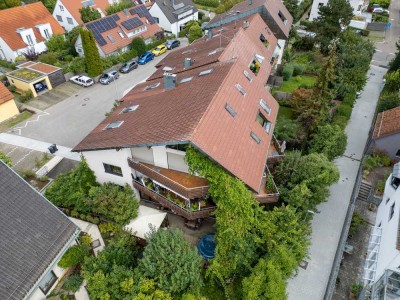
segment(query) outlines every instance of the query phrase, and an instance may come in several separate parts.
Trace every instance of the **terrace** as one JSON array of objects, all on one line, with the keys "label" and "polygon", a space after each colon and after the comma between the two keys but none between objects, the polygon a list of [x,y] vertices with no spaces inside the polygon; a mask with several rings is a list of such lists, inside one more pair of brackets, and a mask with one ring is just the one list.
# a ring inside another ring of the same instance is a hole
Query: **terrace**
[{"label": "terrace", "polygon": [[284,157],[285,146],[285,142],[281,143],[276,139],[275,135],[273,135],[271,141],[267,157],[268,165],[272,166],[273,165],[280,159],[283,157]]},{"label": "terrace", "polygon": [[278,201],[279,197],[279,193],[278,189],[268,168],[267,166],[265,172],[265,173],[262,179],[261,188],[259,193],[254,195],[257,201],[261,204],[266,204],[275,203]]}]

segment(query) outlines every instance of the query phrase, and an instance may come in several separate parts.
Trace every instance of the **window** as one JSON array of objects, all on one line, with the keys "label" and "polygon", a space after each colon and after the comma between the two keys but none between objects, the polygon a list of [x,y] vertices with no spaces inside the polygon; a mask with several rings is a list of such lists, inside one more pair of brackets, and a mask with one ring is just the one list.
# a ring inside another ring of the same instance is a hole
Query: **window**
[{"label": "window", "polygon": [[122,38],[124,38],[124,36],[122,32],[120,31],[118,31],[119,36]]},{"label": "window", "polygon": [[48,39],[50,38],[50,35],[48,29],[44,29],[45,38]]},{"label": "window", "polygon": [[120,127],[122,125],[123,121],[118,121],[111,123],[106,126],[105,129],[112,129]]},{"label": "window", "polygon": [[269,47],[269,43],[268,41],[263,34],[260,34],[259,40],[260,38],[260,40],[267,49]]},{"label": "window", "polygon": [[192,77],[183,78],[180,82],[181,83],[183,83],[191,81],[193,79],[193,75]]},{"label": "window", "polygon": [[247,79],[251,82],[252,82],[252,78],[249,73],[245,70],[244,69],[243,73]]},{"label": "window", "polygon": [[394,214],[395,203],[394,202],[390,209],[389,216],[389,221],[390,221]]},{"label": "window", "polygon": [[145,87],[144,90],[148,90],[156,88],[160,85],[160,82],[159,82],[152,84]]},{"label": "window", "polygon": [[26,35],[26,36],[28,43],[28,44],[33,45],[33,41],[31,35]]},{"label": "window", "polygon": [[60,11],[64,11],[64,9],[63,5],[59,5]]},{"label": "window", "polygon": [[244,97],[246,94],[246,92],[243,88],[238,82],[236,85],[235,83],[235,86]]},{"label": "window", "polygon": [[103,164],[105,172],[111,174],[123,177],[122,169],[120,167],[104,163]]},{"label": "window", "polygon": [[235,117],[237,114],[231,106],[227,103],[225,104],[225,108],[229,113],[232,117]]},{"label": "window", "polygon": [[73,24],[73,19],[68,17],[67,16],[67,20],[68,24],[74,25]]},{"label": "window", "polygon": [[63,22],[63,20],[61,16],[60,15],[56,15],[56,17],[59,22]]},{"label": "window", "polygon": [[166,145],[166,147],[172,149],[180,151],[186,152],[187,149],[189,144],[177,144],[173,145]]},{"label": "window", "polygon": [[211,73],[212,73],[213,69],[206,69],[208,70],[201,71],[199,74],[199,76],[202,76],[207,75]]},{"label": "window", "polygon": [[281,11],[279,11],[278,15],[281,20],[285,25],[287,20]]},{"label": "window", "polygon": [[53,271],[50,271],[46,276],[45,275],[39,284],[39,286],[40,290],[46,295],[50,290],[57,280],[58,279],[56,275],[55,275]]},{"label": "window", "polygon": [[266,103],[263,99],[260,99],[259,103],[260,105],[267,114],[269,115],[271,111],[271,109]]},{"label": "window", "polygon": [[134,111],[140,106],[138,105],[134,105],[127,107],[123,108],[123,111],[122,109],[121,113],[125,113]]},{"label": "window", "polygon": [[251,62],[249,66],[249,69],[257,76],[258,73],[260,69],[261,65],[261,64],[255,57]]},{"label": "window", "polygon": [[208,56],[213,55],[217,53],[217,50],[214,50],[210,52],[209,51]]},{"label": "window", "polygon": [[397,189],[400,184],[400,178],[398,178],[392,175],[391,184],[393,188],[397,190]]},{"label": "window", "polygon": [[260,144],[261,141],[259,137],[252,131],[251,131],[250,135],[253,139],[254,140],[258,143],[256,144]]},{"label": "window", "polygon": [[265,131],[269,133],[271,128],[272,123],[267,120],[259,110],[256,120],[265,130]]},{"label": "window", "polygon": [[109,40],[113,43],[115,42],[115,40],[112,35],[109,35],[107,36]]}]

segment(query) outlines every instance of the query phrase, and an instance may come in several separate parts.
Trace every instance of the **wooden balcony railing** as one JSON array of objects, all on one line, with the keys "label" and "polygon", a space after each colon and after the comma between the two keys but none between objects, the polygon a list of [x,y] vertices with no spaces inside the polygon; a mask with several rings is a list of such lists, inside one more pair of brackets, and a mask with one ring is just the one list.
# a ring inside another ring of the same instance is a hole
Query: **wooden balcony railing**
[{"label": "wooden balcony railing", "polygon": [[216,207],[209,207],[202,209],[194,211],[189,210],[174,203],[162,195],[159,194],[143,185],[140,181],[133,180],[133,185],[136,189],[150,197],[161,204],[163,206],[170,209],[174,213],[183,217],[188,220],[194,220],[207,217],[211,215],[212,211],[214,211]]},{"label": "wooden balcony railing", "polygon": [[[209,187],[208,186],[189,187],[185,186],[173,179],[158,172],[157,169],[163,169],[156,167],[151,167],[147,164],[142,163],[129,158],[128,161],[129,166],[134,169],[153,180],[154,180],[176,192],[178,194],[190,199],[198,198],[202,198],[206,196],[208,192]],[[176,171],[172,171],[176,173],[181,173],[187,176],[191,176],[195,179],[197,177],[182,172]]]},{"label": "wooden balcony railing", "polygon": [[[277,187],[269,170],[267,166],[265,170],[266,174],[267,175],[262,178],[262,184],[261,182],[262,187],[259,194],[254,194],[254,195],[257,200],[260,204],[263,204],[274,203],[278,201],[280,195]],[[271,180],[270,184],[267,185],[267,180]]]}]

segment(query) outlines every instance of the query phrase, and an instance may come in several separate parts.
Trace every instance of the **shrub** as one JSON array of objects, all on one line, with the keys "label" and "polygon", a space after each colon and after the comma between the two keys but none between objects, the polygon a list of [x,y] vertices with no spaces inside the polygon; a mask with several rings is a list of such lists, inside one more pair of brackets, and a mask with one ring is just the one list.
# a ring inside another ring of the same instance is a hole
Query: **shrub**
[{"label": "shrub", "polygon": [[41,176],[39,179],[39,181],[44,182],[48,181],[48,177],[46,176]]},{"label": "shrub", "polygon": [[36,176],[35,172],[31,170],[24,170],[20,172],[20,176],[24,179],[27,180],[29,178],[35,178]]},{"label": "shrub", "polygon": [[285,65],[282,72],[283,80],[286,81],[290,80],[293,74],[294,68],[292,64],[288,64],[286,65]]},{"label": "shrub", "polygon": [[62,288],[73,293],[77,292],[83,282],[83,278],[79,275],[78,274],[74,274],[74,275],[69,276],[65,281]]},{"label": "shrub", "polygon": [[375,186],[375,190],[380,193],[384,191],[385,185],[385,181],[381,180],[377,181],[377,182]]},{"label": "shrub", "polygon": [[133,6],[133,2],[129,1],[121,1],[117,3],[114,3],[106,7],[106,14],[109,15],[116,13],[125,9],[127,9]]},{"label": "shrub", "polygon": [[302,75],[306,69],[306,66],[302,64],[294,64],[293,67],[293,76],[295,76]]},{"label": "shrub", "polygon": [[346,104],[342,103],[337,109],[336,113],[340,116],[343,116],[347,118],[347,119],[351,119],[350,118],[352,111],[352,107]]},{"label": "shrub", "polygon": [[71,72],[75,74],[85,73],[85,65],[84,58],[82,57],[75,57],[71,62],[67,68],[66,68],[65,72]]},{"label": "shrub", "polygon": [[379,102],[378,103],[378,112],[381,112],[390,109],[400,106],[400,98],[396,95],[391,95],[389,96],[381,96],[381,98]]},{"label": "shrub", "polygon": [[23,103],[24,103],[33,98],[33,92],[30,90],[28,90],[26,91],[19,96],[19,100]]},{"label": "shrub", "polygon": [[195,0],[194,3],[197,4],[209,7],[211,7],[215,8],[219,6],[219,1],[217,0]]},{"label": "shrub", "polygon": [[58,264],[61,268],[66,268],[73,267],[83,262],[85,257],[89,255],[89,247],[86,245],[82,244],[80,245],[75,245],[68,249],[61,259]]},{"label": "shrub", "polygon": [[16,67],[15,63],[10,62],[5,60],[0,60],[0,66],[14,70],[16,69]]},{"label": "shrub", "polygon": [[75,210],[72,210],[70,214],[71,216],[75,218],[79,217],[79,212]]},{"label": "shrub", "polygon": [[346,126],[348,121],[348,118],[344,117],[346,116],[339,115],[335,115],[332,121],[332,125],[333,124],[337,125],[343,129],[345,129]]},{"label": "shrub", "polygon": [[58,60],[56,54],[52,52],[47,52],[49,53],[44,53],[39,56],[38,60],[43,63],[46,63],[52,65],[56,64]]},{"label": "shrub", "polygon": [[191,43],[196,40],[202,37],[203,36],[203,32],[199,24],[194,24],[190,27],[189,31],[189,35],[188,40],[189,38],[189,43]]},{"label": "shrub", "polygon": [[83,234],[79,239],[80,243],[85,245],[90,246],[92,242],[92,239],[90,235],[88,234]]},{"label": "shrub", "polygon": [[333,125],[327,124],[319,127],[317,133],[313,137],[310,149],[310,153],[316,152],[325,154],[328,159],[332,160],[337,157],[342,155],[345,151],[347,143],[347,136],[343,129],[342,129],[337,125]]},{"label": "shrub", "polygon": [[11,92],[15,92],[16,90],[16,86],[12,84],[8,86],[8,90]]},{"label": "shrub", "polygon": [[365,221],[361,215],[359,213],[355,212],[353,215],[353,217],[350,225],[349,234],[354,236],[356,233],[359,227],[365,223]]},{"label": "shrub", "polygon": [[71,62],[73,60],[74,56],[69,54],[67,56],[66,54],[63,58],[63,60],[67,62]]},{"label": "shrub", "polygon": [[146,43],[145,45],[144,40],[138,37],[133,39],[130,45],[130,49],[133,50],[135,50],[138,56],[140,56],[144,53],[146,52],[147,48]]},{"label": "shrub", "polygon": [[167,38],[161,38],[163,39],[158,39],[157,41],[157,39],[151,43],[150,43],[146,45],[146,49],[147,51],[152,49],[156,47],[161,44],[165,43],[167,40]]}]

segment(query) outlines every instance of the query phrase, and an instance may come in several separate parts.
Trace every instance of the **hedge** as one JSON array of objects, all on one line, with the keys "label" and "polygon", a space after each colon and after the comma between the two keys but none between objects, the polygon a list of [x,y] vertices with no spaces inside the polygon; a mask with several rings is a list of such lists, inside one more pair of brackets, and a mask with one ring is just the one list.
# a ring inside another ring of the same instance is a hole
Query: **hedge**
[{"label": "hedge", "polygon": [[214,7],[215,8],[219,6],[219,1],[217,0],[195,0],[194,3],[197,4],[204,6],[210,7]]},{"label": "hedge", "polygon": [[290,64],[286,64],[284,67],[282,72],[283,80],[286,81],[290,80],[293,74],[294,70],[294,66]]},{"label": "hedge", "polygon": [[0,60],[0,66],[10,69],[15,70],[16,68],[16,67],[15,63],[9,62],[5,60]]}]

